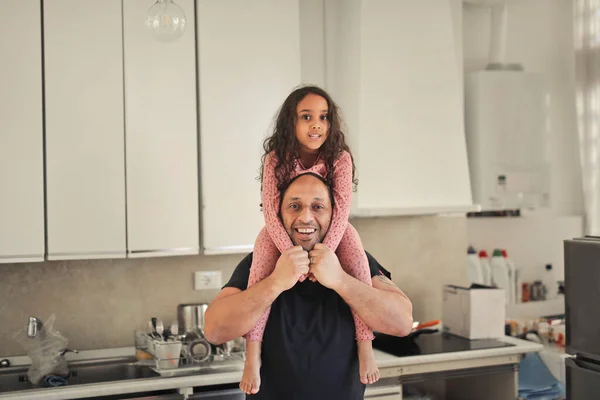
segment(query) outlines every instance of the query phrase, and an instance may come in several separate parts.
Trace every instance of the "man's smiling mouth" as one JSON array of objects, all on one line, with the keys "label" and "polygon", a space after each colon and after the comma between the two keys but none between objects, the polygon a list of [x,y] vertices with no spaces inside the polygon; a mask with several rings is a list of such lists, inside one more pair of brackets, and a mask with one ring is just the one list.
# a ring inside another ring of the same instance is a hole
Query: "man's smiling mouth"
[{"label": "man's smiling mouth", "polygon": [[317,231],[316,230],[315,228],[295,228],[296,231],[301,234],[311,234]]}]

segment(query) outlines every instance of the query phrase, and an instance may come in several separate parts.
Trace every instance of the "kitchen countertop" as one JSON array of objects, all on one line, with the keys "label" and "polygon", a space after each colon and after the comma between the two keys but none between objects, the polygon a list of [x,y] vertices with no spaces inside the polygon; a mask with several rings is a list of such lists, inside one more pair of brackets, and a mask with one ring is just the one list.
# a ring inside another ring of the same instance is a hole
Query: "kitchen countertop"
[{"label": "kitchen countertop", "polygon": [[[206,374],[167,377],[163,376],[141,379],[113,382],[38,389],[0,394],[0,399],[23,400],[51,399],[61,400],[140,392],[236,383],[241,380],[243,363],[238,361],[239,370]],[[446,365],[445,369],[458,369],[463,368],[471,362],[481,366],[486,365],[476,362],[483,359],[517,356],[525,353],[538,352],[543,349],[543,345],[510,337],[499,339],[514,346],[424,355],[397,357],[376,349],[374,351],[377,364],[382,371],[382,376],[392,376],[398,371],[398,376],[409,373],[411,366]],[[102,350],[84,351],[67,359],[133,356],[134,348],[119,348]],[[20,364],[25,357],[15,357],[13,365]],[[454,368],[452,364],[457,362],[462,362]],[[518,358],[513,359],[518,363]],[[387,370],[391,372],[383,374]]]}]

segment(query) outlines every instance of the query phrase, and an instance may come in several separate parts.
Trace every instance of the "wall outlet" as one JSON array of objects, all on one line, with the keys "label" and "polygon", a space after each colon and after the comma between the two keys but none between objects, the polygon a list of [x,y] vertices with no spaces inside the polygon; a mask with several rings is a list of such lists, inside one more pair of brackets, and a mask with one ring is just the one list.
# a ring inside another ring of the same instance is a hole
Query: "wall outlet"
[{"label": "wall outlet", "polygon": [[221,271],[198,271],[194,273],[194,290],[206,290],[221,289],[222,285],[222,275]]}]

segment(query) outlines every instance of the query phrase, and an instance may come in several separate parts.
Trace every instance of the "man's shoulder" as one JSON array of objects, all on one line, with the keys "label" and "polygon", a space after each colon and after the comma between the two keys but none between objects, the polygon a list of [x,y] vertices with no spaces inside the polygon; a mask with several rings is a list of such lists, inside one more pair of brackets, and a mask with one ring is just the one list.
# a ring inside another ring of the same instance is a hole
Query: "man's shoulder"
[{"label": "man's shoulder", "polygon": [[252,264],[253,254],[252,251],[242,259],[238,264],[234,270],[229,280],[222,288],[232,287],[242,290],[246,290],[250,273],[250,269]]}]

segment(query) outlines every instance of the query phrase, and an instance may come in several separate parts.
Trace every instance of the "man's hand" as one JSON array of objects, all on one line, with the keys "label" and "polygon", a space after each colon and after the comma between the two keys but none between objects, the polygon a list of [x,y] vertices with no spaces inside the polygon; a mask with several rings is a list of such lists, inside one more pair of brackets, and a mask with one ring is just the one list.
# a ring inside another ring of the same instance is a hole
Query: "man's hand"
[{"label": "man's hand", "polygon": [[301,277],[305,277],[309,270],[309,262],[308,253],[300,246],[295,246],[282,253],[277,262],[274,270],[269,278],[273,280],[278,287],[283,291],[290,289],[296,284]]},{"label": "man's hand", "polygon": [[341,283],[345,273],[343,270],[335,253],[322,243],[317,243],[309,254],[309,259],[313,261],[310,265],[310,272],[313,274],[317,281],[327,288],[334,289]]}]

